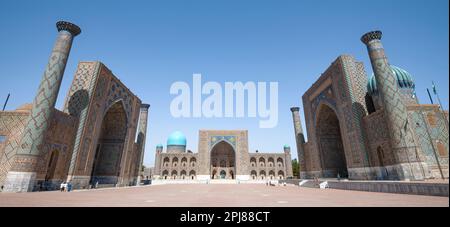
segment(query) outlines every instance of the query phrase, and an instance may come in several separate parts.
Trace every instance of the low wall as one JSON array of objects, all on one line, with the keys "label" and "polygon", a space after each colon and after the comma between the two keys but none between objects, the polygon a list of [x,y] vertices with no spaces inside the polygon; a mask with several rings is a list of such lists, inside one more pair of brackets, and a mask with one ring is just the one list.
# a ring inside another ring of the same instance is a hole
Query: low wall
[{"label": "low wall", "polygon": [[399,193],[402,194],[427,195],[430,196],[442,196],[449,197],[449,184],[444,183],[408,182],[381,181],[377,182],[371,181],[367,182],[359,181],[328,181],[329,188],[347,190],[367,191],[374,192]]},{"label": "low wall", "polygon": [[[343,181],[321,179],[317,184],[314,180],[308,180],[300,187],[318,188],[318,184],[327,181],[328,187],[333,189],[350,190],[362,191],[379,192],[388,193],[411,194],[417,195],[438,196],[442,196],[449,197],[449,183],[416,182],[398,181],[353,181],[341,180]],[[289,179],[287,180],[280,180],[280,184],[281,183],[293,184],[298,186],[302,179]]]}]

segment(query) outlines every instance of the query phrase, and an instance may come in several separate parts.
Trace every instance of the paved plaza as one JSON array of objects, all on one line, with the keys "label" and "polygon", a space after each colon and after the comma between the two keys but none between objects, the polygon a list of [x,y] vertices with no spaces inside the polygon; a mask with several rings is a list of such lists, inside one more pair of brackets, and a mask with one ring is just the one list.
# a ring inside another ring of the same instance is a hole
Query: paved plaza
[{"label": "paved plaza", "polygon": [[25,193],[0,193],[0,206],[76,206],[131,206],[135,207],[156,206],[206,207],[282,207],[315,206],[362,206],[366,207],[379,206],[432,206],[449,207],[449,197],[425,196],[369,192],[328,189],[303,188],[296,186],[268,186],[260,184],[173,184],[171,185],[158,185],[122,188],[111,188],[73,191],[68,193],[58,191]]}]

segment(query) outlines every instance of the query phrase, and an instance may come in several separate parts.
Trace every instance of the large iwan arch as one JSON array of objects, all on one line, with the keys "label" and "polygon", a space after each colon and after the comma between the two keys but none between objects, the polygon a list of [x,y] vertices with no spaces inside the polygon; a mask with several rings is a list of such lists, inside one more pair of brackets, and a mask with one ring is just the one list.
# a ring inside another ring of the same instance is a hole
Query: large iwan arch
[{"label": "large iwan arch", "polygon": [[325,177],[335,177],[339,174],[340,177],[348,177],[348,173],[346,160],[344,148],[341,134],[340,123],[336,113],[331,107],[326,104],[321,104],[318,108],[316,119],[316,138],[319,145],[320,159],[323,171]]},{"label": "large iwan arch", "polygon": [[100,184],[116,184],[120,173],[121,163],[127,131],[127,127],[128,123],[126,113],[122,101],[118,101],[109,108],[102,120],[101,131],[97,141],[94,159],[93,161],[91,175],[91,184],[99,183]]},{"label": "large iwan arch", "polygon": [[235,164],[236,157],[236,153],[234,149],[227,141],[221,141],[214,145],[214,146],[211,150],[211,160],[217,160],[217,162],[211,162],[211,179],[234,179],[235,177],[234,173],[236,172],[236,162]]}]

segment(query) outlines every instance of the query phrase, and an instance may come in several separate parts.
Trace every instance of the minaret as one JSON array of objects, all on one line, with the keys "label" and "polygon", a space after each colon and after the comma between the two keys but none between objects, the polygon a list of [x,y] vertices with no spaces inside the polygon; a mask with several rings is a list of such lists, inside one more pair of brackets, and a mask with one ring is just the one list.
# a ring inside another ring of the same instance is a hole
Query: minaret
[{"label": "minaret", "polygon": [[286,145],[284,145],[284,150],[286,166],[286,177],[293,177],[292,161],[291,154],[290,146]]},{"label": "minaret", "polygon": [[160,174],[161,168],[161,154],[163,151],[163,145],[159,144],[158,144],[156,148],[155,157],[155,161],[153,177],[154,179],[158,179],[159,178],[161,173]]},{"label": "minaret", "polygon": [[143,163],[144,154],[145,150],[145,145],[147,128],[148,112],[148,110],[150,106],[149,104],[141,104],[139,120],[138,131],[138,142],[140,146],[140,156],[139,163],[138,176],[136,184],[139,185],[141,180],[141,174],[140,174]]},{"label": "minaret", "polygon": [[305,178],[306,170],[305,165],[306,165],[303,145],[304,145],[305,141],[302,127],[299,112],[299,107],[293,107],[289,110],[291,110],[293,119],[295,135],[296,142],[297,148],[299,167],[299,177],[300,179]]},{"label": "minaret", "polygon": [[32,108],[21,138],[14,162],[7,176],[5,187],[5,191],[32,191],[36,180],[36,166],[38,161],[38,157],[45,148],[44,137],[50,123],[62,80],[64,72],[74,37],[81,33],[81,29],[77,25],[63,21],[58,21],[56,26],[59,33],[55,43],[36,95],[32,105]]},{"label": "minaret", "polygon": [[390,66],[381,42],[382,31],[373,31],[367,33],[361,37],[361,40],[367,47],[378,89],[381,99],[383,105],[384,113],[388,126],[391,145],[395,159],[397,164],[392,172],[397,175],[398,179],[402,180],[409,179],[417,180],[425,178],[426,164],[419,160],[413,138],[408,121],[407,110],[406,105],[401,101],[401,96],[396,78]]}]

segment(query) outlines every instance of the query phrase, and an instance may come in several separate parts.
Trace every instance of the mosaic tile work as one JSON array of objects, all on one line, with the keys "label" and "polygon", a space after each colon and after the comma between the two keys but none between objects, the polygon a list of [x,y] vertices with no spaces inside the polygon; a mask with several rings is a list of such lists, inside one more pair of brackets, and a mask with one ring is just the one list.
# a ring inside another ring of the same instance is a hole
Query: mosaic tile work
[{"label": "mosaic tile work", "polygon": [[[46,68],[32,106],[31,112],[23,134],[21,140],[19,148],[18,146],[17,154],[38,155],[43,142],[44,133],[47,129],[57,97],[69,54],[72,44],[73,38],[77,33],[72,34],[71,26],[67,27],[66,23],[63,27],[58,27],[59,33],[54,47],[51,54],[48,64]],[[16,171],[20,171],[20,169],[15,169]]]},{"label": "mosaic tile work", "polygon": [[[109,120],[105,118],[107,112],[111,111],[112,107],[119,103],[124,112],[125,127],[123,142],[119,150],[115,147],[118,159],[113,163],[118,163],[116,167],[121,166],[119,176],[113,180],[122,185],[129,185],[132,180],[136,181],[137,177],[136,165],[138,166],[140,154],[134,140],[138,125],[141,101],[121,82],[112,73],[109,69],[100,62],[80,62],[65,105],[65,112],[72,113],[79,113],[80,118],[73,151],[69,172],[69,178],[74,180],[76,188],[84,187],[88,187],[86,180],[90,178],[92,172],[95,167],[102,168],[103,164],[94,163],[94,162],[100,142],[103,122]],[[88,103],[84,105],[82,99],[87,96]],[[85,93],[85,95],[76,95],[80,93]],[[109,146],[104,145],[105,150]],[[102,152],[100,148],[100,156]]]},{"label": "mosaic tile work", "polygon": [[13,111],[8,111],[4,112],[0,112],[0,135],[5,135],[6,138],[4,142],[0,143],[0,185],[4,185],[6,178],[7,174],[11,167],[18,147],[19,146],[21,137],[29,116],[29,112],[27,111],[11,112]]},{"label": "mosaic tile work", "polygon": [[[344,165],[336,160],[345,160],[346,167],[349,179],[414,180],[419,180],[431,178],[448,178],[448,120],[445,116],[449,112],[442,112],[437,105],[419,105],[417,98],[412,96],[415,82],[405,69],[394,68],[404,76],[394,75],[393,67],[388,63],[381,42],[381,32],[376,31],[365,34],[361,39],[367,46],[376,81],[368,80],[363,64],[355,61],[350,55],[340,55],[307,91],[302,97],[308,136],[308,142],[297,144],[297,151],[303,151],[299,161],[304,166],[300,168],[302,178],[323,177],[337,177],[336,171],[345,172]],[[399,84],[404,84],[407,76],[408,87],[399,91]],[[294,130],[298,131],[298,124],[294,114]],[[340,147],[341,141],[344,153],[338,156]]]},{"label": "mosaic tile work", "polygon": [[217,179],[240,180],[251,180],[284,179],[287,177],[292,177],[292,165],[291,160],[290,147],[284,146],[284,153],[266,153],[254,152],[250,153],[248,150],[248,140],[247,131],[243,130],[200,130],[199,135],[199,152],[195,153],[185,150],[185,148],[174,151],[169,148],[164,152],[161,144],[156,147],[155,164],[155,169],[153,179],[158,180],[212,180]]}]

